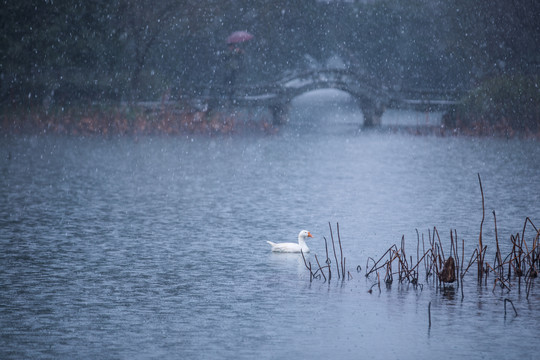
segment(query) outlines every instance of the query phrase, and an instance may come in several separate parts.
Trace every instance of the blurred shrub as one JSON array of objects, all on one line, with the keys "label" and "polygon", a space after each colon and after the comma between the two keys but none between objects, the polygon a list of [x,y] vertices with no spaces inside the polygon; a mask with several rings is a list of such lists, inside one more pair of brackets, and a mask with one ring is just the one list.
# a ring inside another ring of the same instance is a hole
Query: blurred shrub
[{"label": "blurred shrub", "polygon": [[540,130],[540,95],[539,78],[535,76],[511,75],[502,75],[485,80],[477,87],[469,92],[461,104],[457,106],[444,117],[444,124],[448,127],[469,128],[481,125],[503,130],[506,128],[521,131],[530,131],[535,132]]}]

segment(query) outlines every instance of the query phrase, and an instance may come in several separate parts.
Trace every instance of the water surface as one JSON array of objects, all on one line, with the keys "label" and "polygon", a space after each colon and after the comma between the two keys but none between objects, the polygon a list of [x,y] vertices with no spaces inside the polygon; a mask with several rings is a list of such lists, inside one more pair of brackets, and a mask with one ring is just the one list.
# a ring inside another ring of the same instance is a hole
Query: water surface
[{"label": "water surface", "polygon": [[[458,290],[440,292],[426,282],[422,289],[395,282],[391,288],[367,292],[376,279],[364,277],[366,258],[380,256],[404,235],[411,256],[416,257],[416,229],[425,234],[436,226],[446,242],[452,228],[465,240],[468,255],[476,245],[482,212],[477,173],[481,173],[486,203],[485,241],[490,258],[494,253],[492,210],[496,210],[500,238],[507,250],[510,235],[521,231],[526,216],[540,224],[540,147],[537,142],[494,139],[416,137],[388,130],[359,131],[362,113],[342,95],[329,101],[320,96],[298,98],[293,105],[290,123],[276,135],[216,137],[146,137],[140,138],[8,137],[1,140],[0,265],[0,353],[2,358],[250,358],[273,359],[282,358],[401,359],[441,356],[447,358],[534,359],[540,348],[535,335],[540,331],[540,289],[535,286],[529,299],[515,289],[508,293],[477,286],[474,276],[466,277],[463,301]],[[265,241],[294,241],[303,227],[314,233],[308,260],[324,256],[324,237],[329,238],[328,222],[339,222],[344,251],[353,280],[311,281],[299,255],[271,254]],[[425,121],[426,114],[401,112],[407,125]],[[504,298],[512,299],[520,316],[504,315]],[[383,124],[400,121],[399,111],[383,117]],[[431,301],[432,327],[428,326],[428,305]]]}]

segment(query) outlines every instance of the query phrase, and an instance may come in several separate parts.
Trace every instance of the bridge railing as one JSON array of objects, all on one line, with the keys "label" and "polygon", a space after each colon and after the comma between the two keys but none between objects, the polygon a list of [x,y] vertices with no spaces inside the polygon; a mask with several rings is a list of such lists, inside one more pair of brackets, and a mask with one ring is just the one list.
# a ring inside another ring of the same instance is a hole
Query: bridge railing
[{"label": "bridge railing", "polygon": [[464,92],[456,89],[399,88],[387,88],[378,83],[371,77],[366,76],[350,69],[338,68],[323,68],[290,73],[278,80],[254,84],[245,84],[239,83],[232,87],[221,83],[197,88],[191,88],[189,95],[203,99],[208,102],[219,103],[227,102],[245,106],[263,106],[285,104],[291,101],[295,97],[305,92],[322,88],[335,88],[349,93],[357,99],[363,99],[363,105],[369,103],[388,108],[416,108],[420,109],[445,108],[457,104]]},{"label": "bridge railing", "polygon": [[387,106],[393,108],[406,108],[425,111],[444,110],[460,103],[465,92],[457,89],[441,89],[419,88],[413,89],[409,88],[405,89],[394,90],[390,92],[390,100]]}]

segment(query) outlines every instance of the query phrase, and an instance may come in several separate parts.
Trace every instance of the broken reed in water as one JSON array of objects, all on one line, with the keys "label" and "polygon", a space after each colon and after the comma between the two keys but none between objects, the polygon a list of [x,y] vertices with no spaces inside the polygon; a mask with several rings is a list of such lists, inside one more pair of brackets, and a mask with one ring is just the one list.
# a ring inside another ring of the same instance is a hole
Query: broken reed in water
[{"label": "broken reed in water", "polygon": [[[478,176],[482,199],[482,218],[477,246],[466,262],[464,240],[459,241],[457,230],[450,231],[450,249],[446,255],[438,229],[428,230],[427,244],[424,234],[420,237],[417,229],[417,238],[416,261],[406,253],[404,236],[402,236],[400,247],[395,244],[389,247],[383,255],[376,260],[369,256],[366,265],[366,277],[377,275],[377,282],[372,285],[369,290],[371,294],[373,286],[378,285],[380,290],[381,274],[383,282],[389,286],[396,280],[400,283],[407,282],[415,286],[422,286],[419,282],[420,274],[423,267],[426,282],[432,281],[437,287],[443,287],[447,284],[455,284],[460,290],[463,299],[463,278],[476,263],[478,284],[487,286],[489,276],[493,275],[493,291],[499,286],[502,290],[511,291],[516,285],[520,293],[523,284],[528,298],[534,283],[534,279],[538,277],[538,270],[540,266],[540,249],[539,244],[540,232],[530,218],[526,217],[522,231],[510,236],[511,251],[504,256],[500,251],[495,210],[493,212],[496,250],[493,263],[489,263],[486,259],[487,249],[482,236],[485,217],[484,197],[480,175]],[[330,281],[332,277],[331,261],[329,255],[327,241],[325,237],[326,265],[322,266],[316,256],[317,267],[314,272],[311,262],[307,262],[303,253],[304,264],[310,273],[310,281],[322,278],[326,281]],[[352,278],[351,272],[346,271],[346,258],[344,258],[338,222],[337,230],[339,249],[339,264],[332,228],[329,222],[332,247],[338,279]],[[535,233],[528,237],[533,241],[528,243],[526,239],[526,231],[530,225]],[[361,267],[357,266],[357,271],[361,272]]]},{"label": "broken reed in water", "polygon": [[[331,261],[329,257],[327,238],[323,237],[325,241],[326,257],[325,266],[321,266],[321,265],[316,254],[315,257],[318,267],[314,272],[313,267],[310,261],[307,262],[303,252],[301,250],[302,257],[306,268],[310,273],[310,283],[314,279],[319,279],[323,278],[325,282],[331,280],[332,278]],[[329,222],[329,226],[332,244],[333,253],[336,263],[337,279],[345,280],[346,273],[348,279],[352,279],[352,275],[350,271],[346,271],[346,259],[343,255],[343,251],[339,229],[339,223],[336,224],[337,228],[337,233],[340,256],[340,261],[338,264],[338,258],[331,224]],[[328,277],[324,272],[326,269]]]}]

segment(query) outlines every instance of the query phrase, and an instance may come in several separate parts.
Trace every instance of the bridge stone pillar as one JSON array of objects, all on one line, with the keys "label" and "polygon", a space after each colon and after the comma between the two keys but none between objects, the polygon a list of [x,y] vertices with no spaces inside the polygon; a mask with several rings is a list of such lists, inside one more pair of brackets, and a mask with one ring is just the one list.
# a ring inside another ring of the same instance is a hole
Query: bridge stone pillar
[{"label": "bridge stone pillar", "polygon": [[381,119],[384,112],[384,106],[371,101],[363,101],[362,104],[362,111],[364,118],[364,122],[363,127],[375,127],[381,125]]},{"label": "bridge stone pillar", "polygon": [[281,104],[274,104],[269,106],[271,112],[273,117],[273,125],[282,125],[286,123],[287,122],[288,112],[288,104],[283,104],[279,103]]}]

